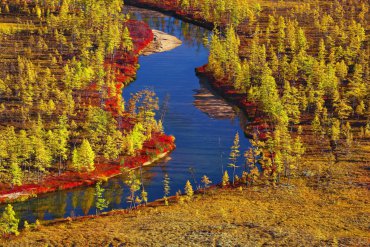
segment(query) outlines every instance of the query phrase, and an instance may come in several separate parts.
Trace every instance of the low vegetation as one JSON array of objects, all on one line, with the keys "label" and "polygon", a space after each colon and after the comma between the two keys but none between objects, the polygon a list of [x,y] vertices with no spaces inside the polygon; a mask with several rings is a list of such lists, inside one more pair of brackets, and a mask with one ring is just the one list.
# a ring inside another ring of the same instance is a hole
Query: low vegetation
[{"label": "low vegetation", "polygon": [[[158,150],[171,149],[174,145],[148,144],[163,137],[162,123],[155,120],[155,113],[158,109],[158,100],[154,92],[147,90],[134,94],[127,104],[127,111],[122,96],[122,88],[133,80],[138,67],[137,60],[138,54],[154,37],[147,24],[129,20],[128,16],[122,14],[123,1],[49,1],[2,1],[0,5],[1,41],[0,65],[2,69],[0,75],[0,135],[4,138],[0,139],[0,187],[3,194],[24,191],[37,184],[50,183],[43,189],[36,189],[31,192],[36,194],[57,189],[76,186],[84,182],[73,180],[68,186],[63,183],[50,185],[66,178],[66,173],[71,177],[79,177],[81,173],[91,173],[91,179],[95,176],[92,172],[103,171],[101,164],[112,164],[111,169],[120,171],[116,164],[132,167],[139,162],[126,163],[131,156],[137,159],[146,143]],[[12,200],[12,197],[1,197],[0,201]],[[54,179],[55,174],[61,175],[63,179]],[[141,160],[148,160],[145,154]]]},{"label": "low vegetation", "polygon": [[[238,183],[236,187],[210,188],[203,192],[195,193],[189,200],[190,188],[182,201],[179,196],[168,198],[169,204],[165,207],[165,201],[159,201],[129,212],[123,211],[114,211],[103,217],[87,217],[71,221],[67,220],[57,223],[49,223],[23,232],[17,237],[13,237],[1,243],[5,246],[21,246],[26,244],[34,246],[57,245],[69,245],[84,246],[88,244],[96,246],[109,245],[117,246],[123,244],[131,246],[159,245],[166,244],[193,246],[232,245],[251,246],[262,245],[281,246],[285,245],[294,246],[366,246],[369,238],[368,225],[369,208],[368,189],[365,184],[369,182],[369,174],[364,174],[360,166],[366,165],[365,160],[356,164],[343,161],[339,162],[337,167],[333,168],[331,178],[320,176],[318,170],[310,170],[311,174],[306,177],[291,179],[288,185],[285,180],[275,187],[267,186],[258,181],[252,186]],[[312,155],[310,159],[305,160],[309,166],[320,164],[324,167],[328,162],[320,155]],[[353,157],[359,157],[364,150],[360,148],[353,153]]]},{"label": "low vegetation", "polygon": [[[370,237],[368,230],[370,212],[368,208],[370,137],[369,46],[368,2],[362,0],[320,1],[257,1],[249,3],[236,0],[228,1],[186,0],[175,1],[137,0],[132,3],[162,9],[183,17],[209,24],[214,27],[213,35],[204,41],[210,48],[209,64],[198,69],[199,74],[207,77],[214,88],[227,99],[241,107],[251,119],[245,130],[252,137],[250,150],[240,150],[238,132],[231,148],[228,169],[223,171],[221,185],[216,188],[207,188],[211,182],[205,175],[202,180],[205,188],[195,193],[189,180],[184,187],[184,195],[169,197],[169,178],[164,176],[164,199],[128,213],[124,211],[113,212],[104,217],[91,217],[43,226],[24,233],[18,238],[12,237],[7,244],[14,246],[24,244],[35,245],[121,245],[159,245],[163,244],[194,245],[235,245],[248,246],[261,245],[318,246],[366,246]],[[143,136],[151,134],[156,129],[160,130],[161,123],[153,120],[153,113],[157,108],[156,98],[149,91],[132,96],[128,112],[136,121],[128,137],[130,141],[125,150],[129,154],[141,148]],[[86,170],[91,162],[91,150],[100,146],[93,141],[99,138],[99,128],[90,127],[101,114],[93,114],[89,110],[87,116],[93,121],[83,125],[85,132],[75,138],[84,145],[74,149],[74,156]],[[144,201],[147,195],[135,173],[131,172],[126,182],[129,186],[131,194],[129,199],[132,208]],[[18,166],[10,162],[12,184],[18,184],[21,171]],[[3,228],[12,233],[14,214],[9,208],[3,217],[8,224]],[[33,133],[42,140],[42,135],[37,136],[38,130],[43,129],[39,114],[35,120]],[[44,172],[42,164],[48,163],[41,159],[37,171]],[[244,155],[245,163],[237,164],[237,157]],[[52,109],[53,103],[48,101],[45,114]],[[104,145],[99,154],[116,155],[105,150]],[[27,67],[22,59],[17,63]],[[120,116],[117,110],[111,117]],[[29,133],[18,133],[19,138]],[[141,100],[141,105],[136,108],[136,103]],[[103,88],[97,84],[99,91]]]}]

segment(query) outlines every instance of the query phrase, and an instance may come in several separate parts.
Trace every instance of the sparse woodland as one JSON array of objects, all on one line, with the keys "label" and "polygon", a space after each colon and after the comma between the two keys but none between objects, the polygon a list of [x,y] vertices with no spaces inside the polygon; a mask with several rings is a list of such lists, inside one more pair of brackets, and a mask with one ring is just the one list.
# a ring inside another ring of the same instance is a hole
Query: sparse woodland
[{"label": "sparse woodland", "polygon": [[[142,244],[237,245],[255,244],[277,246],[365,246],[368,242],[368,202],[370,146],[370,133],[369,2],[362,0],[253,1],[241,0],[218,1],[204,0],[127,0],[131,4],[157,9],[213,28],[213,34],[203,40],[210,50],[208,64],[197,69],[199,75],[206,76],[216,91],[243,110],[250,119],[244,131],[252,137],[250,150],[240,150],[238,132],[231,147],[228,168],[220,176],[220,188],[209,188],[211,182],[205,174],[202,178],[203,189],[195,192],[189,179],[184,188],[185,194],[170,197],[170,179],[167,174],[163,179],[164,200],[152,203],[153,207],[142,208],[128,215],[118,212],[106,217],[47,226],[13,241],[32,243],[28,236],[39,238],[42,243],[53,244],[54,239],[44,236],[58,230],[69,238],[54,240],[64,244],[85,244],[90,241],[97,245]],[[120,1],[107,1],[113,4],[98,6],[99,1],[63,1],[62,7],[55,2],[22,1],[18,4],[2,3],[2,17],[11,21],[13,13],[21,13],[20,23],[2,25],[1,50],[14,49],[14,53],[1,53],[3,69],[0,73],[1,116],[3,125],[0,154],[4,181],[19,184],[25,179],[52,170],[90,170],[95,157],[114,160],[120,155],[133,153],[142,147],[145,136],[162,131],[161,123],[154,120],[154,112],[159,108],[154,92],[144,91],[134,95],[125,108],[119,95],[109,61],[118,50],[131,51],[135,49],[124,25],[128,17],[119,15]],[[128,199],[135,207],[135,196],[139,190],[139,180],[132,171],[125,182],[129,185],[131,195]],[[81,229],[100,229],[99,238],[73,239],[75,232]],[[121,102],[113,110],[105,103],[113,97]],[[8,208],[4,216],[13,221],[13,212]],[[102,24],[93,16],[106,13]],[[94,30],[95,25],[100,25],[107,33]],[[237,162],[239,156],[246,158],[242,165]],[[105,11],[92,11],[95,7]],[[114,30],[121,30],[118,36]]]},{"label": "sparse woodland", "polygon": [[125,103],[122,97],[122,87],[133,79],[137,65],[137,54],[152,38],[150,30],[137,41],[130,38],[139,34],[130,34],[129,28],[140,33],[140,25],[134,26],[127,15],[122,14],[123,2],[118,0],[106,1],[54,1],[22,1],[2,1],[0,5],[0,43],[0,67],[0,136],[0,179],[3,184],[19,185],[41,179],[48,172],[61,173],[67,170],[82,171],[93,171],[96,162],[111,161],[119,162],[118,158],[127,155],[132,155],[142,148],[144,142],[151,139],[151,133],[162,133],[161,123],[154,120],[155,112],[158,108],[158,101],[154,93],[149,90],[138,92],[127,104],[129,109],[125,110]]},{"label": "sparse woodland", "polygon": [[[210,47],[209,63],[205,66],[197,69],[202,74],[206,74],[215,88],[223,95],[243,109],[251,120],[245,131],[254,137],[252,141],[253,147],[245,152],[246,164],[243,180],[253,182],[252,177],[261,179],[265,182],[275,184],[283,176],[289,178],[302,172],[306,167],[299,167],[303,162],[302,157],[306,151],[307,156],[318,151],[329,161],[327,166],[320,168],[324,176],[329,176],[331,164],[335,164],[344,153],[355,145],[364,145],[365,150],[370,137],[369,44],[369,4],[365,1],[243,1],[236,0],[230,1],[184,0],[174,1],[159,1],[141,0],[131,1],[135,4],[152,6],[206,24],[213,23],[214,31],[210,39],[204,41]],[[253,169],[260,165],[260,169]]]},{"label": "sparse woodland", "polygon": [[[330,158],[334,166],[342,149],[350,150],[357,140],[365,140],[370,137],[369,40],[365,30],[368,32],[368,4],[364,1],[336,1],[329,3],[325,1],[309,2],[305,3],[300,2],[290,7],[290,11],[282,12],[278,4],[263,11],[257,2],[248,6],[246,12],[255,14],[249,17],[240,16],[237,22],[231,17],[226,19],[221,16],[218,21],[225,29],[221,33],[216,30],[211,38],[209,63],[206,69],[216,81],[227,81],[231,87],[229,93],[242,95],[241,103],[249,106],[247,112],[255,120],[247,130],[254,135],[253,148],[246,153],[247,163],[252,167],[256,166],[256,160],[252,157],[258,157],[257,162],[262,165],[263,176],[270,177],[270,181],[278,182],[281,175],[289,177],[298,171],[305,149],[312,150],[310,146],[315,146],[319,143],[330,143],[330,148],[323,150],[322,155]],[[311,139],[304,143],[302,135],[309,134]],[[287,2],[288,6],[294,2]]]}]

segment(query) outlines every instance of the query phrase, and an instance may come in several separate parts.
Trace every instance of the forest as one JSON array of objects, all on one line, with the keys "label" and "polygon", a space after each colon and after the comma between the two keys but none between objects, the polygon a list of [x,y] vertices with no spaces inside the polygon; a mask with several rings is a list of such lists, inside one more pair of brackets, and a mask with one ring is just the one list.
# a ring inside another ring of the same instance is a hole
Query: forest
[{"label": "forest", "polygon": [[[107,219],[96,218],[99,224],[108,224],[109,228],[124,222],[136,226],[131,239],[118,232],[112,234],[98,233],[109,243],[127,243],[138,246],[143,244],[139,225],[149,217],[162,232],[151,229],[144,239],[149,239],[153,245],[158,244],[149,234],[155,232],[170,243],[178,243],[173,239],[202,246],[213,245],[216,240],[208,236],[192,239],[184,229],[171,234],[177,237],[162,236],[164,231],[178,228],[176,221],[184,223],[188,232],[193,230],[181,220],[190,222],[200,228],[212,225],[212,234],[225,225],[236,225],[230,236],[238,235],[230,243],[251,244],[240,236],[245,229],[260,229],[259,240],[278,246],[290,243],[295,246],[365,246],[369,237],[364,226],[368,224],[368,203],[370,144],[370,47],[369,2],[362,0],[281,0],[277,1],[241,0],[218,1],[202,0],[126,0],[125,4],[158,11],[206,28],[212,31],[210,36],[204,35],[202,43],[209,51],[207,64],[196,68],[197,77],[205,79],[214,92],[245,115],[247,120],[235,134],[227,155],[227,162],[217,182],[204,175],[197,182],[192,166],[182,192],[171,193],[170,184],[171,179],[166,172],[163,178],[163,197],[149,204],[153,208],[139,210],[129,217],[127,211],[107,213]],[[18,192],[19,185],[45,182],[50,174],[84,177],[95,172],[108,177],[110,167],[129,175],[125,182],[129,188],[130,209],[148,201],[141,174],[121,168],[136,168],[160,153],[169,153],[175,148],[174,137],[164,134],[162,117],[157,121],[156,115],[166,113],[166,102],[160,107],[159,98],[151,88],[134,93],[126,103],[121,91],[135,79],[140,51],[154,39],[150,27],[144,22],[133,20],[123,11],[123,2],[118,0],[19,1],[1,2],[0,75],[0,129],[1,133],[0,148],[1,188],[11,192]],[[16,222],[13,210],[9,204],[1,217],[7,233],[19,233],[9,222]],[[55,230],[71,235],[70,229],[56,229],[53,225],[42,227],[35,223],[32,227],[36,236]],[[107,208],[98,175],[95,193],[97,208]],[[88,221],[81,218],[75,224],[92,231]],[[308,228],[301,242],[296,231],[299,227]],[[250,146],[246,149],[241,148],[241,138],[249,137]],[[301,207],[312,215],[303,219]],[[335,212],[340,219],[328,217],[329,211]],[[164,225],[156,216],[166,218],[168,225]],[[308,224],[298,227],[293,220]],[[259,213],[261,219],[257,219],[253,210]],[[221,222],[213,219],[219,213]],[[217,241],[229,239],[220,235]],[[96,246],[102,243],[90,238]],[[255,201],[261,208],[252,208]],[[26,236],[18,241],[29,241]],[[237,205],[251,207],[246,210]],[[71,224],[64,220],[62,226]],[[281,227],[283,221],[290,222]]]},{"label": "forest", "polygon": [[[153,6],[181,17],[195,20],[206,26],[213,28],[213,33],[210,39],[205,39],[205,44],[209,46],[210,52],[208,64],[197,69],[199,74],[205,74],[211,78],[214,88],[224,96],[243,109],[252,120],[245,131],[254,137],[252,142],[253,147],[244,154],[251,171],[258,164],[262,165],[261,178],[273,183],[278,182],[281,175],[288,177],[297,171],[300,160],[307,146],[302,137],[308,135],[318,143],[326,141],[330,143],[330,150],[322,150],[335,164],[342,149],[348,149],[358,140],[367,140],[370,136],[369,48],[368,30],[369,26],[368,19],[369,4],[365,1],[281,1],[281,3],[250,1],[203,1],[199,0],[161,1],[140,0],[128,2],[141,6]],[[330,165],[322,169],[330,170]]]},{"label": "forest", "polygon": [[122,13],[123,2],[117,1],[1,1],[1,57],[0,88],[1,110],[0,117],[1,127],[0,156],[1,182],[3,190],[17,191],[17,186],[48,180],[48,174],[62,174],[67,171],[84,172],[88,173],[95,170],[96,164],[106,163],[119,164],[124,163],[124,156],[148,159],[148,155],[142,157],[140,152],[147,141],[154,140],[154,144],[147,150],[155,151],[173,148],[171,139],[164,136],[161,122],[155,119],[155,113],[158,109],[158,99],[152,90],[144,90],[133,95],[126,103],[122,97],[122,88],[133,80],[138,66],[137,55],[153,38],[151,30],[143,24],[130,21],[128,16]]}]

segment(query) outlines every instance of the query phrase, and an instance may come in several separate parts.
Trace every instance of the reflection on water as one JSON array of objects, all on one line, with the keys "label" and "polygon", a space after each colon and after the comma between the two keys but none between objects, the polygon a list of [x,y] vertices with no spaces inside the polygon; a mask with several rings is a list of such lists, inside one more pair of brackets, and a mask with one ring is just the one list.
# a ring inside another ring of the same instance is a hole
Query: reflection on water
[{"label": "reflection on water", "polygon": [[[131,93],[147,88],[152,88],[162,102],[169,94],[168,107],[164,120],[164,127],[166,132],[175,136],[177,148],[171,155],[171,159],[143,169],[143,181],[150,201],[163,197],[163,177],[167,173],[171,180],[170,184],[171,194],[175,194],[178,190],[183,190],[186,181],[190,180],[195,188],[205,173],[215,184],[221,181],[222,170],[227,168],[228,158],[235,133],[238,131],[242,133],[240,126],[244,124],[244,117],[232,111],[231,107],[216,97],[211,96],[206,89],[206,84],[195,75],[194,69],[206,63],[208,58],[208,50],[201,44],[202,37],[209,34],[208,30],[153,12],[149,12],[130,8],[130,11],[134,11],[133,17],[148,22],[151,27],[174,35],[183,41],[183,45],[171,51],[147,56],[140,57],[140,68],[137,75],[137,80],[125,89],[123,93],[126,100]],[[32,223],[37,219],[48,219],[91,214],[95,214],[96,210],[95,206],[94,187],[84,187],[66,191],[60,191],[44,195],[22,203],[15,203],[14,207],[18,215]],[[104,196],[109,202],[108,210],[128,207],[126,198],[130,190],[124,185],[124,176],[119,176],[106,182],[102,186],[105,190]],[[222,107],[224,112],[222,117],[205,107],[210,101]],[[248,139],[240,138],[241,150],[246,150],[250,145]],[[200,94],[207,94],[207,99],[200,100]],[[242,164],[244,158],[240,157],[239,164]]]},{"label": "reflection on water", "polygon": [[228,103],[219,96],[214,93],[208,86],[205,81],[201,79],[200,84],[200,89],[195,89],[194,100],[194,106],[198,108],[198,109],[206,114],[210,117],[216,119],[233,119],[237,117],[237,113],[235,108]]},{"label": "reflection on water", "polygon": [[144,21],[150,25],[152,29],[160,30],[169,34],[174,35],[181,39],[186,45],[191,46],[196,49],[200,49],[203,44],[203,38],[208,36],[209,31],[202,28],[177,19],[173,17],[169,17],[165,15],[158,12],[127,6],[125,8],[125,12],[130,14],[130,18],[136,20],[140,20]]}]

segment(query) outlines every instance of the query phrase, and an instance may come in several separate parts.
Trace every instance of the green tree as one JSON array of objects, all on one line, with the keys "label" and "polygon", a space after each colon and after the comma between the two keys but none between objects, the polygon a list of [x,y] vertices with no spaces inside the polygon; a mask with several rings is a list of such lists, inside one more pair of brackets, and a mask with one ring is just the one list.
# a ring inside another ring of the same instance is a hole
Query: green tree
[{"label": "green tree", "polygon": [[134,47],[129,31],[127,27],[125,27],[122,34],[122,45],[123,49],[127,50],[128,51],[132,51]]},{"label": "green tree", "polygon": [[311,123],[312,129],[315,135],[317,136],[321,136],[322,132],[322,128],[320,119],[318,114],[316,113],[312,122]]},{"label": "green tree", "polygon": [[127,202],[130,204],[130,208],[132,208],[136,205],[135,204],[139,202],[137,195],[136,197],[136,192],[140,190],[141,184],[140,178],[137,175],[134,170],[127,170],[127,168],[124,168],[122,173],[126,175],[125,181],[124,181],[127,186],[128,186],[130,190],[130,194],[127,198]]},{"label": "green tree", "polygon": [[56,138],[56,148],[55,146],[57,157],[58,155],[59,165],[58,170],[59,174],[60,174],[62,167],[62,163],[67,159],[68,153],[68,144],[70,132],[68,129],[69,127],[68,123],[68,119],[66,115],[62,115],[59,119],[59,121],[57,126],[55,138]]},{"label": "green tree", "polygon": [[229,183],[229,176],[227,170],[225,170],[222,178],[222,187],[224,187],[228,185]]},{"label": "green tree", "polygon": [[88,140],[84,139],[80,147],[76,148],[73,149],[72,156],[72,166],[75,170],[80,171],[85,170],[89,172],[94,170],[95,169],[94,165],[95,155],[94,151],[92,149]]},{"label": "green tree", "polygon": [[3,234],[13,234],[17,235],[19,234],[18,229],[19,219],[16,218],[16,215],[11,204],[8,204],[4,211],[0,220],[0,224],[1,230]]},{"label": "green tree", "polygon": [[280,54],[285,52],[285,36],[286,38],[285,30],[286,26],[284,17],[283,16],[279,16],[278,23],[278,29],[277,44],[277,48],[279,56]]},{"label": "green tree", "polygon": [[92,172],[95,168],[94,165],[95,155],[94,151],[92,149],[88,140],[84,139],[81,145],[78,150],[78,160],[80,164],[81,168],[85,169],[90,172],[91,170]]},{"label": "green tree", "polygon": [[356,113],[358,116],[359,117],[364,115],[366,109],[365,106],[364,101],[360,101],[360,102],[356,107]]},{"label": "green tree", "polygon": [[12,176],[12,180],[11,182],[13,186],[20,185],[22,185],[22,175],[23,177],[22,171],[18,164],[14,162],[12,162],[10,167]]},{"label": "green tree", "polygon": [[320,63],[325,64],[326,51],[325,44],[323,39],[320,39],[319,46],[318,59]]},{"label": "green tree", "polygon": [[344,98],[338,100],[336,100],[334,104],[335,110],[340,120],[343,122],[343,120],[348,119],[353,112],[353,111],[352,107],[348,104],[348,100]]},{"label": "green tree", "polygon": [[340,121],[338,119],[334,119],[332,123],[331,130],[331,139],[335,144],[337,147],[337,143],[340,137]]},{"label": "green tree", "polygon": [[79,154],[77,148],[74,148],[72,152],[72,166],[75,170],[80,171],[81,169],[81,167],[79,161],[79,156],[78,156]]},{"label": "green tree", "polygon": [[188,200],[190,200],[192,197],[194,193],[193,188],[189,180],[187,180],[184,190]]}]

